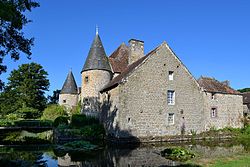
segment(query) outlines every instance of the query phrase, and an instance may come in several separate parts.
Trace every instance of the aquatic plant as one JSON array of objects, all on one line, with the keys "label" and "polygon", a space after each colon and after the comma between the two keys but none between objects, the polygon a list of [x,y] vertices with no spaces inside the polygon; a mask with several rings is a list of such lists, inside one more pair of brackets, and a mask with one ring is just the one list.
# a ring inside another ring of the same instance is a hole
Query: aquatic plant
[{"label": "aquatic plant", "polygon": [[175,148],[166,148],[165,150],[161,151],[161,156],[166,157],[164,158],[169,159],[177,161],[186,161],[190,159],[195,157],[195,154],[183,148],[177,147],[173,147]]}]

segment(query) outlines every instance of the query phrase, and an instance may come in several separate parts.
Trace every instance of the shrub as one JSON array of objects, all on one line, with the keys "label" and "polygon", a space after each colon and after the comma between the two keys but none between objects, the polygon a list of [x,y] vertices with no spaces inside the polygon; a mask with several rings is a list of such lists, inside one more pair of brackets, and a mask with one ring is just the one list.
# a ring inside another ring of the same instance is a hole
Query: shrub
[{"label": "shrub", "polygon": [[48,126],[52,126],[52,121],[48,120],[19,120],[21,121],[16,121],[15,124],[15,126],[24,126],[28,127],[35,126],[44,126],[44,127]]},{"label": "shrub", "polygon": [[0,127],[13,126],[14,124],[14,122],[9,120],[4,119],[0,119]]},{"label": "shrub", "polygon": [[46,120],[50,120],[54,121],[57,117],[62,116],[68,116],[66,110],[63,106],[60,106],[56,104],[51,104],[53,105],[49,105],[43,112],[43,114],[41,118],[41,119]]},{"label": "shrub", "polygon": [[20,119],[19,115],[15,113],[11,113],[5,116],[7,120],[11,120],[12,121]]},{"label": "shrub", "polygon": [[72,115],[76,114],[80,114],[81,112],[81,102],[79,102],[77,106],[73,107],[70,112]]},{"label": "shrub", "polygon": [[24,106],[23,107],[17,110],[17,112],[20,116],[21,118],[28,119],[32,119],[40,117],[41,115],[38,109],[33,108]]},{"label": "shrub", "polygon": [[56,127],[57,127],[62,124],[67,125],[68,125],[68,122],[69,118],[64,116],[61,116],[57,117],[54,121],[53,126]]},{"label": "shrub", "polygon": [[78,114],[74,114],[76,115],[72,115],[71,122],[71,126],[76,127],[83,127],[87,125],[99,124],[99,120],[96,118],[92,117],[88,117],[84,115]]}]

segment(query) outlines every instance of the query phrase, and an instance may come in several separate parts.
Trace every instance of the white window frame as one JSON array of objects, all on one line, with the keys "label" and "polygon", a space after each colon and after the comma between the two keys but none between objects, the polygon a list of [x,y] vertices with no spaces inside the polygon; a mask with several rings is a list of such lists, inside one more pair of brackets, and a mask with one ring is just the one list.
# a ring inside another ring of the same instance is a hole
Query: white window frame
[{"label": "white window frame", "polygon": [[169,79],[170,80],[174,80],[174,71],[169,71],[168,75]]},{"label": "white window frame", "polygon": [[217,107],[212,107],[211,110],[211,118],[215,118],[218,117],[218,112]]},{"label": "white window frame", "polygon": [[167,117],[168,125],[174,125],[175,123],[175,118],[174,113],[168,113],[168,119]]},{"label": "white window frame", "polygon": [[168,90],[167,93],[167,101],[168,105],[175,105],[175,91],[173,90]]}]

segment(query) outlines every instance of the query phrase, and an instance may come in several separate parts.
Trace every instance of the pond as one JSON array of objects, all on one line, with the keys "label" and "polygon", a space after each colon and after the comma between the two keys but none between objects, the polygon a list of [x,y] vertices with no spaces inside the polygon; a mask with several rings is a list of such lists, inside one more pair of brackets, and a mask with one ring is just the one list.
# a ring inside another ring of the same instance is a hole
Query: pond
[{"label": "pond", "polygon": [[90,153],[68,152],[62,152],[55,150],[53,146],[49,145],[31,146],[33,145],[25,146],[4,146],[0,147],[0,166],[45,166],[52,167],[56,166],[63,167],[70,166],[103,167],[122,166],[131,167],[138,166],[142,167],[151,166],[192,166],[185,163],[168,160],[161,156],[160,152],[168,147],[183,147],[195,153],[196,157],[187,163],[198,164],[205,164],[213,159],[227,157],[233,157],[237,155],[250,155],[249,150],[249,145],[246,145],[229,141],[218,142],[212,141],[210,142],[197,142],[196,144],[186,143],[177,143],[173,144],[167,143],[155,143],[136,145],[107,145],[104,149]]}]

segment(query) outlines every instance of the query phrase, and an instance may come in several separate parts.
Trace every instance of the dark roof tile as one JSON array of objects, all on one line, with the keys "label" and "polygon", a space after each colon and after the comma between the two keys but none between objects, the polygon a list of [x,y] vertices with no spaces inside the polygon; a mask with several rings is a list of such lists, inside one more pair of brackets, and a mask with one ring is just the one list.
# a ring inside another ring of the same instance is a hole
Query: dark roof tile
[{"label": "dark roof tile", "polygon": [[109,60],[106,55],[105,51],[100,38],[98,34],[96,34],[95,38],[92,44],[83,68],[82,71],[82,72],[84,71],[97,69],[100,70],[106,70],[111,72],[112,71],[110,65]]},{"label": "dark roof tile", "polygon": [[73,74],[71,70],[68,74],[63,86],[61,90],[60,94],[78,94],[78,90],[76,82],[73,75]]}]

